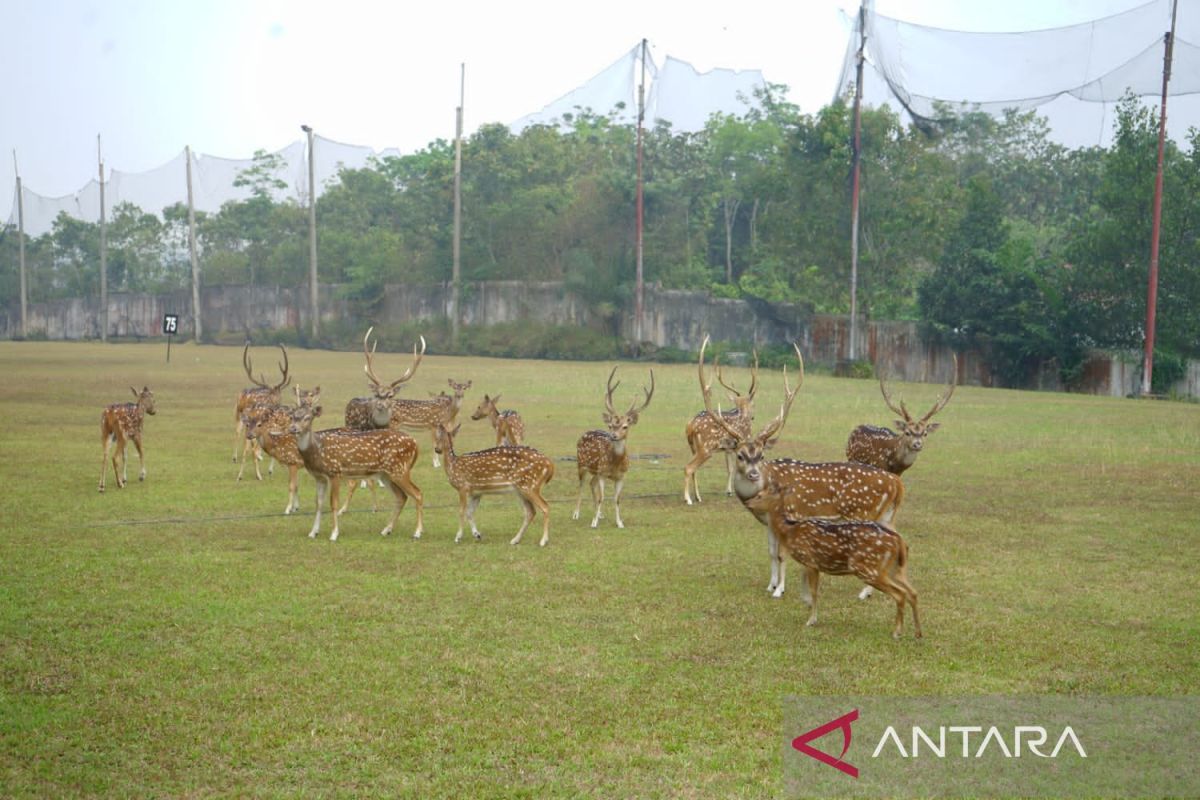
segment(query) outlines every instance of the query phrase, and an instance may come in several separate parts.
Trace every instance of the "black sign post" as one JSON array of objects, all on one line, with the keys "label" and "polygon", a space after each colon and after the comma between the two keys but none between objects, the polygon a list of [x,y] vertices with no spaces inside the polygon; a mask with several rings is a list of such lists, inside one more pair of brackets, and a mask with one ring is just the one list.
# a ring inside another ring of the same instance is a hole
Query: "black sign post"
[{"label": "black sign post", "polygon": [[168,343],[166,360],[169,364],[170,356],[170,348],[173,335],[178,332],[178,315],[174,314],[165,314],[163,320],[163,332],[168,338]]}]

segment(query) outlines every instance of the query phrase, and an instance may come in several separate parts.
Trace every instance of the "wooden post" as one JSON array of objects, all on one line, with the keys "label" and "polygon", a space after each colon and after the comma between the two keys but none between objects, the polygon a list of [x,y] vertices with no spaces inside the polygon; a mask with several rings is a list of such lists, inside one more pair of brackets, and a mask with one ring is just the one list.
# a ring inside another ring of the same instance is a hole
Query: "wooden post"
[{"label": "wooden post", "polygon": [[866,38],[866,0],[859,11],[860,47],[857,54],[856,79],[853,114],[854,118],[854,127],[852,151],[851,228],[851,267],[849,361],[855,361],[858,356],[857,283],[859,236],[859,215],[861,156],[861,108],[863,92],[862,88]]},{"label": "wooden post", "polygon": [[451,298],[450,303],[451,343],[452,348],[457,348],[459,336],[460,318],[461,242],[461,189],[463,114],[463,109],[465,98],[465,62],[461,66],[460,85],[460,103],[456,110],[456,124],[453,225]]},{"label": "wooden post", "polygon": [[17,162],[15,148],[13,153],[14,165],[14,173],[16,177],[16,186],[18,221],[19,286],[20,298],[20,329],[22,338],[28,338],[27,303],[27,279],[25,253],[25,242],[23,208],[23,194],[22,183]]},{"label": "wooden post", "polygon": [[1152,213],[1152,229],[1147,302],[1147,313],[1143,376],[1141,395],[1146,396],[1152,395],[1152,376],[1156,318],[1156,310],[1163,183],[1163,167],[1166,131],[1166,110],[1172,58],[1177,6],[1177,0],[1173,0],[1170,31],[1165,34],[1164,60],[1157,157]]},{"label": "wooden post", "polygon": [[192,293],[194,328],[194,341],[199,344],[202,338],[201,306],[199,288],[199,269],[197,253],[196,233],[192,173],[192,158],[189,145],[185,149],[186,163],[186,180],[188,211],[188,234],[189,252],[192,276]]},{"label": "wooden post", "polygon": [[312,127],[302,124],[301,129],[307,134],[308,151],[309,229],[310,281],[310,299],[311,333],[314,343],[318,336],[319,328],[319,318],[317,252],[315,209],[315,174],[314,137]]},{"label": "wooden post", "polygon": [[104,167],[101,150],[100,135],[97,135],[97,146],[99,167],[100,237],[99,245],[101,306],[100,315],[101,341],[106,343],[108,328],[108,306],[107,273],[105,196],[105,188]]},{"label": "wooden post", "polygon": [[643,319],[644,309],[643,238],[644,228],[643,156],[643,125],[645,113],[645,81],[647,41],[644,37],[641,43],[641,78],[638,89],[638,105],[636,153],[637,162],[636,171],[636,208],[635,241],[636,272],[635,285],[634,336],[634,352],[639,354],[641,344],[644,339]]}]

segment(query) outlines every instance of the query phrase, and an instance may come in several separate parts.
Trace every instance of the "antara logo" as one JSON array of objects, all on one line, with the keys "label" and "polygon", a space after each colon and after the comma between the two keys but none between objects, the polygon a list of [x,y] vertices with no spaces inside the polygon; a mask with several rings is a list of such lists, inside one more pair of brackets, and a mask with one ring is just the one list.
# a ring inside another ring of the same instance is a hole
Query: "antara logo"
[{"label": "antara logo", "polygon": [[[1049,733],[1045,727],[1038,725],[1017,725],[1007,739],[997,726],[984,727],[967,725],[939,727],[935,738],[918,725],[911,728],[911,748],[906,749],[895,726],[888,725],[871,755],[873,759],[886,754],[889,744],[901,758],[919,758],[922,747],[936,758],[945,758],[948,751],[952,756],[956,753],[947,746],[947,733],[951,740],[957,735],[961,740],[961,758],[981,758],[993,744],[995,751],[1007,758],[1021,758],[1023,748],[1031,754],[1044,758],[1057,758],[1067,744],[1083,759],[1088,756],[1081,741],[1070,725],[1064,728],[1049,753],[1043,751],[1049,740]],[[844,760],[852,740],[852,723],[859,719],[859,710],[855,709],[793,739],[791,745],[797,751],[855,778],[860,774],[858,768]],[[840,755],[835,757],[810,745],[814,741],[836,730],[841,730],[843,743]],[[971,734],[981,734],[976,747],[972,747]]]}]

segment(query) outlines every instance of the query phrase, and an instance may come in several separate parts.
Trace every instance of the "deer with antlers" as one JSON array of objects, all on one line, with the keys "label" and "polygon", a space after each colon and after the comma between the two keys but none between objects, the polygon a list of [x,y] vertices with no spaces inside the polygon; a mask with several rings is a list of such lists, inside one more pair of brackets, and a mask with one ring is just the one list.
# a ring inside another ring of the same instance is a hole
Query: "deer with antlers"
[{"label": "deer with antlers", "polygon": [[314,539],[319,531],[322,509],[327,495],[334,520],[330,540],[336,541],[339,534],[338,494],[341,480],[380,476],[393,493],[396,501],[395,511],[380,535],[390,534],[409,497],[413,498],[416,508],[417,522],[413,538],[420,538],[423,530],[423,498],[420,490],[411,480],[411,470],[419,454],[416,442],[407,434],[389,428],[363,431],[353,431],[342,428],[312,431],[313,420],[321,414],[320,404],[310,408],[303,407],[293,410],[287,431],[293,436],[306,469],[313,477],[317,486],[317,512],[309,537]]},{"label": "deer with antlers", "polygon": [[391,423],[392,427],[400,427],[410,430],[430,430],[434,441],[433,466],[439,469],[440,463],[436,447],[437,437],[436,426],[442,422],[452,422],[457,416],[466,390],[470,388],[473,382],[460,383],[448,378],[448,383],[453,391],[452,396],[444,393],[434,395],[432,400],[393,399]]},{"label": "deer with antlers", "polygon": [[283,354],[283,361],[278,364],[282,377],[278,384],[268,384],[265,375],[254,378],[249,352],[250,342],[247,340],[243,353],[243,366],[247,376],[255,386],[241,390],[238,396],[235,409],[236,422],[233,461],[238,461],[238,450],[244,447],[244,415],[251,406],[264,404],[279,405],[281,391],[290,381],[288,373],[288,357],[286,349],[283,345],[278,345]]},{"label": "deer with antlers", "polygon": [[769,528],[778,539],[784,550],[805,567],[808,593],[806,600],[812,609],[806,626],[816,625],[817,619],[817,600],[821,574],[854,575],[868,585],[892,597],[897,606],[892,636],[899,639],[902,631],[905,605],[910,605],[916,638],[922,637],[917,604],[917,594],[907,579],[908,548],[900,534],[889,526],[875,521],[837,520],[815,517],[790,518],[786,512],[787,502],[780,496],[781,486],[771,484],[747,505],[767,513]]},{"label": "deer with antlers", "polygon": [[621,382],[612,383],[617,368],[614,367],[608,378],[603,418],[609,430],[594,430],[584,433],[577,443],[577,466],[579,481],[577,504],[571,519],[578,519],[580,515],[585,476],[591,475],[590,488],[596,506],[591,528],[597,527],[601,514],[606,479],[614,482],[613,502],[616,527],[625,528],[620,513],[620,498],[629,464],[629,458],[626,447],[628,433],[652,399],[655,387],[653,370],[650,370],[650,388],[643,387],[644,399],[640,404],[636,397],[628,410],[623,414],[618,414],[613,405],[613,394]]},{"label": "deer with antlers", "polygon": [[554,476],[554,466],[552,460],[534,448],[520,445],[503,445],[480,451],[457,454],[454,449],[454,438],[462,425],[451,426],[445,419],[435,427],[436,444],[449,482],[459,493],[459,525],[454,542],[461,541],[464,531],[464,522],[469,522],[472,534],[477,541],[483,538],[476,525],[474,516],[482,495],[515,491],[521,500],[524,511],[523,522],[510,544],[519,544],[526,530],[539,510],[543,517],[543,531],[539,546],[548,544],[549,506],[542,493],[544,487]]},{"label": "deer with antlers", "polygon": [[[270,406],[255,406],[247,417],[247,437],[253,439],[272,459],[287,467],[289,472],[288,500],[283,513],[287,515],[299,510],[298,489],[298,473],[304,464],[294,436],[287,431],[294,408],[282,405]],[[313,407],[319,400],[320,387],[312,391],[301,391],[298,386],[294,388],[298,407]],[[238,480],[242,476],[239,470]]]},{"label": "deer with antlers", "polygon": [[[695,473],[712,455],[719,451],[724,453],[727,471],[726,495],[733,495],[734,453],[721,447],[727,436],[724,428],[716,423],[709,411],[702,411],[693,417],[686,426],[685,434],[693,458],[685,465],[684,500],[689,505],[693,504],[691,492],[695,493],[696,502],[702,502]],[[757,390],[758,358],[755,351],[753,362],[750,385],[745,395],[723,381],[718,358],[713,360],[717,379],[727,391],[735,407],[731,410],[722,412],[725,422],[745,436],[749,436],[752,424],[752,403]]]},{"label": "deer with antlers", "polygon": [[881,393],[889,409],[903,418],[894,421],[900,431],[894,431],[888,428],[869,425],[860,425],[851,432],[847,445],[846,454],[848,460],[868,464],[885,469],[896,475],[901,475],[914,464],[923,447],[926,437],[938,429],[941,424],[928,421],[946,406],[953,394],[957,383],[958,361],[955,353],[952,379],[946,392],[939,396],[930,410],[919,419],[914,420],[901,398],[898,408],[893,401],[881,375],[879,379]]},{"label": "deer with antlers", "polygon": [[[262,402],[253,404],[246,409],[242,416],[244,435],[244,442],[241,465],[235,480],[241,481],[248,460],[254,463],[256,480],[263,480],[260,465],[264,452],[269,457],[268,474],[272,476],[276,462],[293,467],[288,461],[280,459],[275,453],[276,448],[264,447],[262,432],[268,430],[270,426],[264,427],[265,423],[280,413],[286,414],[291,412],[291,407],[277,403]],[[298,386],[293,386],[296,399],[298,405],[312,405],[320,397],[320,386],[310,390],[303,390]],[[282,448],[290,460],[294,461],[299,457]],[[251,429],[256,427],[260,430],[256,435]]]},{"label": "deer with antlers", "polygon": [[500,411],[498,405],[501,395],[493,397],[485,394],[482,401],[471,415],[471,420],[478,420],[488,418],[496,434],[496,446],[507,445],[521,445],[524,435],[524,423],[517,411],[511,410]]},{"label": "deer with antlers", "polygon": [[142,436],[144,414],[156,415],[156,408],[153,393],[145,386],[140,392],[131,386],[136,401],[109,405],[101,413],[101,430],[103,451],[98,491],[104,493],[106,486],[105,480],[110,449],[112,453],[112,466],[118,488],[123,488],[127,482],[127,442],[132,440],[138,453],[140,466],[139,481],[144,481],[146,476]]},{"label": "deer with antlers", "polygon": [[729,437],[724,446],[734,451],[736,457],[735,494],[760,523],[766,525],[771,577],[767,590],[776,598],[782,597],[785,589],[786,569],[780,553],[780,541],[770,522],[770,514],[776,507],[788,519],[819,517],[874,521],[890,525],[903,499],[903,485],[897,476],[869,465],[840,462],[812,463],[783,458],[768,461],[765,454],[778,441],[804,377],[803,359],[798,347],[792,344],[800,364],[799,382],[794,390],[790,386],[784,369],[784,398],[779,414],[756,435],[743,433],[724,421],[725,417],[712,409],[711,379],[704,380],[703,360],[708,341],[707,336],[700,350],[700,385],[707,409]]}]

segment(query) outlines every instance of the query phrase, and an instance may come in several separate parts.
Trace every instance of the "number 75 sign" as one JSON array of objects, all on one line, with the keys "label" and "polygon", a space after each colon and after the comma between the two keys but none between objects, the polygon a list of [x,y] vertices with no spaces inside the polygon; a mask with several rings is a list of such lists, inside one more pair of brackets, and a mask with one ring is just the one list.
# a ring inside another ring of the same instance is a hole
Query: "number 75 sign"
[{"label": "number 75 sign", "polygon": [[178,333],[178,315],[174,314],[166,314],[163,318],[163,333],[169,335]]}]

